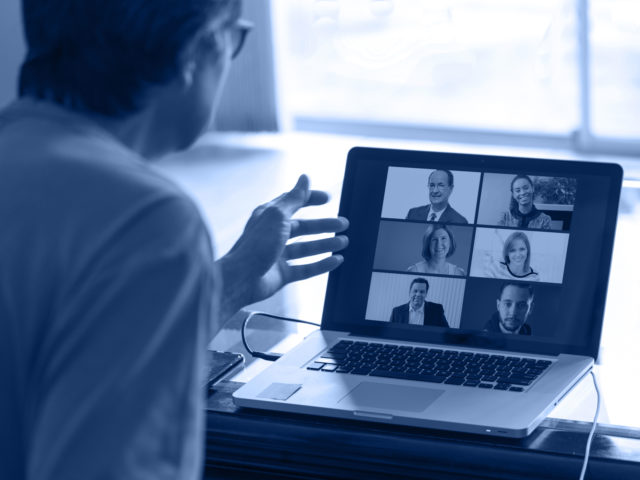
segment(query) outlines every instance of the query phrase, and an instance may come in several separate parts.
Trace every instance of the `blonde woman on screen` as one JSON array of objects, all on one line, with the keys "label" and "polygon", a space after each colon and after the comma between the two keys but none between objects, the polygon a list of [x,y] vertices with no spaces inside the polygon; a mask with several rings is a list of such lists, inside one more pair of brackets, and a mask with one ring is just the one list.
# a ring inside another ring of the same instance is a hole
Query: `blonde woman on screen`
[{"label": "blonde woman on screen", "polygon": [[514,279],[530,281],[540,281],[539,273],[534,270],[530,265],[531,255],[531,246],[527,235],[523,232],[518,231],[511,234],[504,243],[502,254],[502,258],[498,261],[490,262],[485,273],[487,277],[493,278],[510,279]]}]

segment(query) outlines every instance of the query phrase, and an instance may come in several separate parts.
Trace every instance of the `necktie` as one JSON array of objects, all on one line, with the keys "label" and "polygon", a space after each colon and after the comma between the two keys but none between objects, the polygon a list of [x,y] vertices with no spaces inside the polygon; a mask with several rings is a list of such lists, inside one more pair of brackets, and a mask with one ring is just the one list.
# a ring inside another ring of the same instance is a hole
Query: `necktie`
[{"label": "necktie", "polygon": [[436,214],[435,213],[431,213],[429,217],[429,221],[434,221],[436,217]]}]

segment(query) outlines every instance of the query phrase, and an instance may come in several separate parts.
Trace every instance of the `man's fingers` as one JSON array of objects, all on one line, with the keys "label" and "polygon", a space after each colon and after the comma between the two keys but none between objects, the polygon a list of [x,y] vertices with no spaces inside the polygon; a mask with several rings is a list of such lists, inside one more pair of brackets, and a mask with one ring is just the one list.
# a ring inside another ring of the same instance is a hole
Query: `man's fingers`
[{"label": "man's fingers", "polygon": [[291,217],[297,210],[306,205],[311,193],[309,189],[309,178],[305,175],[301,175],[293,189],[270,202],[273,205],[281,208],[287,217]]},{"label": "man's fingers", "polygon": [[344,249],[348,244],[348,238],[345,236],[337,236],[335,237],[327,238],[305,242],[298,242],[287,245],[284,252],[284,256],[286,260],[297,259],[325,253],[330,252],[335,252]]},{"label": "man's fingers", "polygon": [[337,254],[323,259],[317,262],[301,265],[288,266],[285,282],[289,283],[305,279],[325,273],[335,269],[342,264],[344,259],[341,255]]},{"label": "man's fingers", "polygon": [[329,195],[327,192],[319,190],[311,190],[305,206],[323,205],[329,201]]},{"label": "man's fingers", "polygon": [[349,226],[349,221],[343,217],[339,217],[335,218],[311,219],[303,219],[293,220],[291,223],[291,231],[290,236],[291,238],[304,235],[311,235],[325,233],[338,233],[346,230]]}]

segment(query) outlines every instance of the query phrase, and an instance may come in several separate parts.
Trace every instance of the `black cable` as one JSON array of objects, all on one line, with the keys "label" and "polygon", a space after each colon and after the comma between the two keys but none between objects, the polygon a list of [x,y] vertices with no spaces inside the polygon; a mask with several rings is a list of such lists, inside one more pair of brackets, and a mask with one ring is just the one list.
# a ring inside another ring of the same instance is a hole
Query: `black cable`
[{"label": "black cable", "polygon": [[257,315],[260,315],[280,320],[307,324],[320,327],[320,325],[316,323],[307,321],[274,315],[268,313],[256,311],[251,311],[243,322],[241,330],[241,337],[244,347],[251,356],[255,358],[259,358],[270,361],[274,361],[281,357],[281,354],[277,354],[253,351],[248,345],[246,338],[246,327],[250,319]]}]

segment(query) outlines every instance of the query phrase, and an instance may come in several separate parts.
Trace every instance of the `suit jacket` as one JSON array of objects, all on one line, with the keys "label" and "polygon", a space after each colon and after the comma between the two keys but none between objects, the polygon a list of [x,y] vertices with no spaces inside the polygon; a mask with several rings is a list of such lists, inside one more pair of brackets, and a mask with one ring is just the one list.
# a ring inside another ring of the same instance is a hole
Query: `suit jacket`
[{"label": "suit jacket", "polygon": [[[442,223],[457,223],[468,224],[468,222],[465,218],[449,205],[448,204],[438,221]],[[413,208],[412,208],[407,212],[406,220],[413,220],[427,222],[430,211],[431,204]]]},{"label": "suit jacket", "polygon": [[[445,317],[443,307],[441,304],[432,302],[425,302],[424,309],[424,318],[423,323],[424,325],[444,327],[450,327]],[[396,323],[409,324],[409,303],[407,303],[393,308],[390,319],[390,323]]]}]

